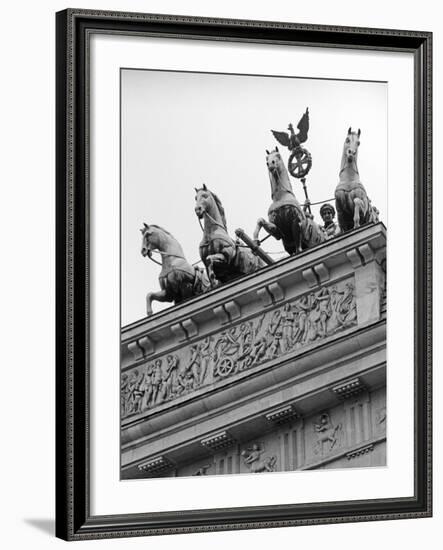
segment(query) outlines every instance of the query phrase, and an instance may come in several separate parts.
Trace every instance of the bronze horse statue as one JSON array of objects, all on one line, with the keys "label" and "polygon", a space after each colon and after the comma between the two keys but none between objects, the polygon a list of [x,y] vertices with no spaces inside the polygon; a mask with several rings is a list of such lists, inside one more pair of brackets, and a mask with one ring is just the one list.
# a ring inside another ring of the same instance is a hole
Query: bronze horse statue
[{"label": "bronze horse statue", "polygon": [[151,258],[154,251],[159,252],[161,259],[161,269],[159,280],[161,290],[156,292],[149,292],[146,297],[146,309],[148,317],[153,314],[152,301],[179,303],[187,299],[202,293],[210,289],[209,281],[204,270],[196,266],[192,266],[185,258],[183,250],[180,244],[168,231],[157,225],[144,223],[144,227],[141,229],[142,237],[141,255]]},{"label": "bronze horse statue", "polygon": [[264,266],[263,262],[247,247],[241,245],[230,237],[227,230],[225,211],[219,198],[203,184],[202,188],[196,190],[196,199],[195,212],[198,218],[203,220],[203,238],[199,246],[200,256],[206,268],[212,288],[222,283],[226,283],[242,275],[250,273]]},{"label": "bronze horse statue", "polygon": [[359,227],[364,224],[370,223],[374,223],[378,221],[378,210],[372,206],[365,189],[360,179],[357,163],[361,131],[354,132],[350,126],[343,146],[343,150],[339,175],[339,182],[335,191],[335,198],[338,222],[341,232],[348,231]]},{"label": "bronze horse statue", "polygon": [[312,216],[304,211],[294,194],[287,170],[277,147],[272,152],[266,151],[267,155],[266,159],[271,187],[271,194],[272,202],[268,210],[268,222],[263,217],[258,220],[253,236],[255,243],[259,245],[259,233],[262,227],[276,239],[281,240],[286,251],[291,255],[326,241],[326,235],[319,225],[313,220]]}]

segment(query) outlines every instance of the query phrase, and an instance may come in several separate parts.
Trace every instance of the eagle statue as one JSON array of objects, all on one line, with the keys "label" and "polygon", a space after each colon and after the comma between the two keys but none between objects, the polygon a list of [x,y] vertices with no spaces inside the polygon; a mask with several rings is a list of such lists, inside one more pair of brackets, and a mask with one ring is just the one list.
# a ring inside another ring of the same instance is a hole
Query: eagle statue
[{"label": "eagle statue", "polygon": [[292,123],[289,124],[288,129],[290,133],[272,130],[271,131],[276,140],[282,145],[288,148],[290,152],[288,163],[288,172],[295,178],[301,179],[304,186],[304,179],[308,173],[312,166],[312,158],[310,152],[300,145],[308,140],[309,122],[309,111],[307,107],[305,112],[301,118],[297,126],[299,133],[295,133]]},{"label": "eagle statue", "polygon": [[305,112],[301,118],[297,126],[299,131],[296,135],[292,124],[290,123],[288,127],[289,133],[283,131],[279,131],[271,130],[272,133],[277,141],[282,145],[286,147],[291,151],[297,149],[300,145],[306,141],[308,137],[309,125],[309,112],[308,107]]}]

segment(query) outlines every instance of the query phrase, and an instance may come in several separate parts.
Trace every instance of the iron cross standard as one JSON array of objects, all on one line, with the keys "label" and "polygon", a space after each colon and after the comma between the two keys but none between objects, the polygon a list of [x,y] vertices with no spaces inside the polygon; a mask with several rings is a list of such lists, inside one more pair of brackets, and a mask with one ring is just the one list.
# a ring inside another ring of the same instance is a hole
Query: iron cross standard
[{"label": "iron cross standard", "polygon": [[[278,142],[289,149],[290,153],[288,161],[288,171],[294,178],[301,179],[306,200],[309,204],[309,199],[306,184],[306,176],[309,172],[312,166],[312,157],[309,151],[300,145],[308,140],[309,122],[309,111],[307,107],[305,112],[301,118],[297,126],[299,131],[296,135],[292,123],[289,123],[288,128],[290,133],[270,130]],[[309,205],[307,210],[311,211]]]}]

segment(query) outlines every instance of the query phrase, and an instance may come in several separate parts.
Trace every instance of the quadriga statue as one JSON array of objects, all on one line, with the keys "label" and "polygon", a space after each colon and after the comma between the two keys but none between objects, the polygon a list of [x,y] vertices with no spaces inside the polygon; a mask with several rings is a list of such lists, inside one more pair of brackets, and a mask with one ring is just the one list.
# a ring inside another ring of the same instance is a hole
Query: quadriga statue
[{"label": "quadriga statue", "polygon": [[291,255],[326,241],[326,234],[310,215],[304,211],[294,194],[287,170],[277,147],[272,152],[267,151],[266,161],[270,180],[272,202],[268,210],[268,222],[263,217],[258,220],[253,236],[254,242],[259,243],[259,233],[262,227],[276,239],[281,239],[285,250]]},{"label": "quadriga statue", "polygon": [[361,131],[355,132],[350,126],[343,146],[343,150],[339,175],[339,182],[335,191],[336,208],[339,227],[342,232],[348,231],[359,227],[364,224],[371,223],[376,223],[378,220],[378,210],[372,206],[365,189],[360,179],[357,163]]},{"label": "quadriga statue", "polygon": [[238,277],[255,271],[265,265],[250,249],[233,240],[228,233],[225,212],[221,202],[217,195],[211,191],[203,184],[202,188],[196,190],[196,197],[195,212],[198,218],[203,220],[203,237],[199,247],[200,256],[206,268],[212,287],[216,287],[221,283],[226,283]]},{"label": "quadriga statue", "polygon": [[204,270],[196,266],[192,266],[185,258],[183,250],[180,244],[168,231],[157,225],[145,223],[141,230],[142,238],[141,254],[157,263],[151,256],[154,251],[160,255],[161,261],[161,269],[159,280],[161,290],[156,292],[149,292],[146,297],[146,309],[148,317],[153,314],[152,305],[153,300],[161,302],[173,302],[177,304],[187,299],[209,290],[210,286],[208,278]]}]

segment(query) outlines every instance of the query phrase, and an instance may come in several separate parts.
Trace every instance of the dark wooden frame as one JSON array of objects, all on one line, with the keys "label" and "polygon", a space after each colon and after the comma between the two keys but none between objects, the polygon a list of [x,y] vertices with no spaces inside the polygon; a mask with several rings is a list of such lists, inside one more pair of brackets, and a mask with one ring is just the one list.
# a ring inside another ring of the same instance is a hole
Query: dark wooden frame
[{"label": "dark wooden frame", "polygon": [[[257,528],[341,522],[428,517],[432,512],[431,414],[432,260],[431,224],[432,68],[432,33],[426,32],[310,25],[275,22],[197,18],[193,17],[69,9],[56,14],[56,180],[57,231],[56,322],[56,535],[66,540]],[[91,516],[89,504],[89,363],[88,308],[89,298],[88,149],[89,145],[88,122],[88,48],[90,35],[96,32],[180,37],[185,38],[342,48],[413,52],[415,72],[415,393],[415,493],[413,497],[342,502],[244,507],[237,508],[103,516]]]}]

